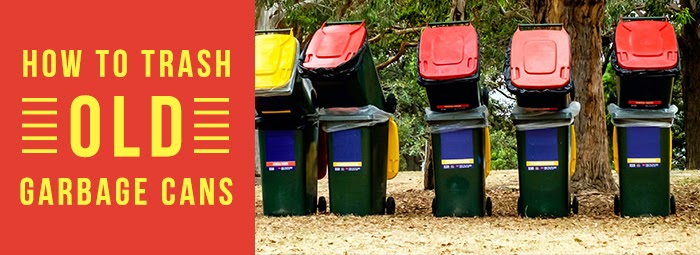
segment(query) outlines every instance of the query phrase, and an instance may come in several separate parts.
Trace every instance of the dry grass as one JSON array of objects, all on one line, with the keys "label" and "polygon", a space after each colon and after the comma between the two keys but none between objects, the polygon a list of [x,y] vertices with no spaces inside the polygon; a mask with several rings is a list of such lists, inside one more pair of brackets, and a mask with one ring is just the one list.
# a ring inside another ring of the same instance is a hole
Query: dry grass
[{"label": "dry grass", "polygon": [[[401,172],[397,178],[388,182],[388,194],[397,199],[397,214],[392,216],[369,216],[365,217],[337,216],[328,214],[299,217],[267,217],[262,215],[261,188],[256,184],[256,249],[258,253],[287,254],[291,253],[322,254],[334,253],[347,254],[454,254],[458,253],[501,254],[699,254],[700,250],[695,245],[700,242],[700,195],[700,171],[673,171],[672,176],[672,192],[676,195],[678,212],[677,216],[650,218],[622,218],[612,215],[612,194],[578,194],[581,202],[579,215],[558,219],[525,219],[516,216],[517,171],[494,171],[487,179],[487,195],[492,197],[494,204],[494,216],[482,218],[434,218],[429,209],[434,192],[422,190],[422,172]],[[319,182],[319,194],[328,197],[327,178]]]}]

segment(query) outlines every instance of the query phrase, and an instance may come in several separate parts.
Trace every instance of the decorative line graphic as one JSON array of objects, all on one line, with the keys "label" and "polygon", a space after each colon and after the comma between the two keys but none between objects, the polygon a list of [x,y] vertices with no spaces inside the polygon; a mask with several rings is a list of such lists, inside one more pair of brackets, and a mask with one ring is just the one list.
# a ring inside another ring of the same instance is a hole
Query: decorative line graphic
[{"label": "decorative line graphic", "polygon": [[[22,141],[57,141],[59,137],[49,134],[45,134],[43,135],[23,135],[21,138]],[[57,154],[57,149],[53,148],[24,148],[20,151],[24,154]],[[53,129],[57,128],[57,123],[22,123],[22,129],[34,129],[36,128]],[[21,110],[22,115],[43,115],[54,116],[58,114],[58,110],[45,109],[47,110]],[[21,98],[22,103],[58,103],[58,98]]]},{"label": "decorative line graphic", "polygon": [[57,111],[55,110],[23,110],[22,113],[22,115],[57,115]]},{"label": "decorative line graphic", "polygon": [[194,153],[197,154],[227,154],[229,153],[229,149],[194,149]]},{"label": "decorative line graphic", "polygon": [[22,123],[22,128],[57,128],[57,123]]},{"label": "decorative line graphic", "polygon": [[22,98],[22,102],[53,102],[53,103],[57,102],[57,98]]},{"label": "decorative line graphic", "polygon": [[[228,143],[218,148],[201,148],[202,145],[195,143],[194,154],[229,154]],[[205,122],[194,123],[194,128],[206,129],[202,132],[213,132],[212,129],[216,129],[229,128],[230,124],[221,121],[213,123]],[[229,141],[230,137],[229,136],[211,135],[204,135],[200,134],[194,136],[193,141],[212,141],[220,143]],[[218,116],[229,116],[229,110],[204,110],[200,109],[193,112],[195,116],[209,115]],[[194,103],[204,103],[196,106],[207,104],[206,103],[229,103],[230,99],[228,98],[194,98]]]},{"label": "decorative line graphic", "polygon": [[55,154],[57,153],[57,149],[22,149],[22,153],[25,154]]},{"label": "decorative line graphic", "polygon": [[227,110],[195,110],[194,113],[194,115],[229,115],[229,111]]},{"label": "decorative line graphic", "polygon": [[22,136],[22,140],[25,141],[55,141],[57,140],[57,136]]},{"label": "decorative line graphic", "polygon": [[229,140],[229,136],[195,136],[194,139],[196,141],[227,141]]},{"label": "decorative line graphic", "polygon": [[229,128],[229,123],[194,123],[194,128]]},{"label": "decorative line graphic", "polygon": [[223,102],[227,103],[229,102],[229,98],[194,98],[194,102],[196,103],[211,102]]}]

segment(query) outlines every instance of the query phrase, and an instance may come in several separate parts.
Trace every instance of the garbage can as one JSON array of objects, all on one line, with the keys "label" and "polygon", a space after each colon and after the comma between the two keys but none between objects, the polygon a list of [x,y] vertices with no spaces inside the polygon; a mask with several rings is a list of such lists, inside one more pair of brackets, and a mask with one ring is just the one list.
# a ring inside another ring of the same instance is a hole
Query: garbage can
[{"label": "garbage can", "polygon": [[299,63],[300,47],[291,29],[280,29],[276,30],[256,30],[255,43],[255,105],[258,116],[289,114],[297,116],[316,113],[312,102],[313,89],[309,81],[301,78],[298,74],[297,68]]},{"label": "garbage can", "polygon": [[398,154],[388,157],[390,136],[397,137],[397,133],[390,134],[391,115],[373,106],[359,108],[347,109],[320,109],[319,116],[322,126],[327,135],[328,148],[330,212],[342,215],[355,215],[359,216],[383,214],[393,214],[396,210],[394,198],[386,196],[386,187],[388,174],[391,170],[387,164],[388,158],[398,158]]},{"label": "garbage can", "polygon": [[571,200],[570,187],[570,177],[574,174],[575,156],[574,152],[575,140],[573,122],[580,109],[579,102],[572,102],[570,106],[560,111],[530,111],[516,106],[511,116],[516,127],[520,194],[517,204],[518,214],[525,217],[564,217],[569,215],[572,210],[574,214],[578,213],[578,200],[575,196]]},{"label": "garbage can", "polygon": [[[506,52],[506,58],[503,71],[507,89],[515,95],[518,106],[528,108],[538,108],[544,110],[558,110],[568,107],[574,96],[574,86],[570,76],[570,40],[568,34],[561,24],[521,24],[516,31]],[[562,28],[558,30],[546,29],[558,27]],[[525,28],[531,30],[520,30]]]},{"label": "garbage can", "polygon": [[479,78],[478,37],[475,28],[469,24],[469,21],[461,21],[457,22],[447,22],[429,23],[422,33],[419,43],[417,60],[418,76],[418,83],[426,89],[431,110],[439,112],[456,111],[472,109],[480,106],[488,94],[483,92],[479,87]]},{"label": "garbage can", "polygon": [[279,216],[306,215],[326,211],[327,203],[324,197],[317,198],[317,179],[319,175],[317,163],[318,151],[318,121],[311,119],[301,118],[282,120],[277,118],[273,119],[258,117],[255,122],[258,132],[262,185],[263,209],[264,215]]},{"label": "garbage can", "polygon": [[641,18],[622,18],[615,29],[613,49],[615,54],[611,54],[611,64],[616,72],[618,80],[617,93],[617,104],[623,108],[668,108],[670,104],[674,79],[680,72],[680,58],[676,36],[673,25],[669,23],[666,17],[643,17]]},{"label": "garbage can", "polygon": [[467,111],[443,113],[434,112],[426,107],[426,119],[429,125],[432,139],[434,176],[435,180],[435,195],[432,206],[433,215],[438,217],[445,216],[456,216],[467,217],[492,215],[492,203],[490,198],[485,195],[485,179],[488,175],[490,168],[490,144],[488,130],[488,110],[485,105],[480,107]]},{"label": "garbage can", "polygon": [[367,39],[367,32],[364,25],[364,21],[353,21],[349,22],[325,22],[320,29],[316,31],[302,55],[303,59],[300,68],[301,75],[311,80],[313,86],[318,96],[316,105],[323,108],[342,107],[361,107],[369,105],[373,105],[386,111],[393,112],[392,110],[384,108],[385,101],[382,90]]},{"label": "garbage can", "polygon": [[646,110],[624,109],[612,103],[608,108],[614,125],[613,140],[613,153],[616,170],[619,176],[620,191],[619,196],[614,196],[614,213],[623,216],[667,216],[675,213],[675,198],[670,192],[670,173],[672,162],[671,129],[677,108],[674,104],[668,109]]}]

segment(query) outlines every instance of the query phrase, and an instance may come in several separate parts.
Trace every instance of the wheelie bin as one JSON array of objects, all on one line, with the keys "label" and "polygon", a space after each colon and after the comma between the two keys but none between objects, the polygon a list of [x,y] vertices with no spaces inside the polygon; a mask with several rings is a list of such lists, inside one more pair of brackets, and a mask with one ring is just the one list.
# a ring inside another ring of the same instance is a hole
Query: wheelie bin
[{"label": "wheelie bin", "polygon": [[258,128],[259,150],[262,183],[263,211],[265,215],[276,216],[309,215],[318,212],[326,212],[327,202],[324,197],[317,198],[317,179],[319,175],[317,161],[318,153],[318,122],[313,120],[300,119],[294,123],[290,120],[269,120],[260,116],[256,121],[256,127]]},{"label": "wheelie bin", "polygon": [[315,108],[312,103],[313,90],[311,84],[308,80],[302,79],[297,70],[299,63],[300,47],[291,29],[279,29],[277,30],[257,30],[255,38],[255,103],[257,115],[261,116],[274,115],[303,115],[315,113]]},{"label": "wheelie bin", "polygon": [[468,21],[444,22],[430,23],[423,31],[419,42],[417,62],[417,74],[418,83],[426,89],[431,111],[442,112],[466,110],[479,107],[488,95],[485,89],[481,89],[479,85],[479,62],[478,53],[479,49],[477,33],[474,27]]},{"label": "wheelie bin", "polygon": [[675,31],[673,26],[666,17],[636,17],[634,18],[622,18],[615,29],[613,50],[615,54],[611,54],[611,64],[617,75],[617,104],[622,108],[656,109],[661,108],[666,108],[670,106],[672,90],[674,79],[680,72],[680,58]]},{"label": "wheelie bin", "polygon": [[430,128],[432,138],[434,177],[435,175],[435,197],[432,204],[433,215],[440,217],[447,216],[470,217],[492,215],[492,203],[490,198],[485,195],[485,179],[488,175],[490,170],[490,145],[488,129],[488,110],[486,106],[481,106],[468,111],[442,113],[434,112],[426,107],[426,119]]},{"label": "wheelie bin", "polygon": [[323,108],[344,107],[361,107],[372,105],[389,112],[394,112],[390,109],[385,109],[385,101],[383,93],[367,39],[367,32],[364,25],[364,21],[352,21],[348,22],[325,22],[320,29],[316,31],[303,53],[300,68],[300,72],[303,77],[310,79],[314,88],[318,95],[316,105]]},{"label": "wheelie bin", "polygon": [[255,67],[256,115],[255,123],[258,130],[258,155],[261,168],[263,207],[263,214],[273,216],[305,215],[327,210],[325,198],[319,198],[317,204],[317,178],[322,177],[317,165],[318,151],[318,123],[311,97],[312,91],[309,83],[305,84],[297,73],[299,46],[290,30],[268,30],[266,31],[256,31],[255,50],[256,63]]},{"label": "wheelie bin", "polygon": [[386,190],[387,180],[396,176],[398,163],[398,134],[390,114],[372,106],[365,107],[346,109],[340,108],[320,109],[319,116],[323,129],[327,133],[329,174],[330,212],[342,215],[354,215],[358,216],[384,214],[394,214],[396,209],[395,199],[386,196]]},{"label": "wheelie bin", "polygon": [[[503,71],[508,91],[515,95],[518,106],[526,108],[537,108],[543,110],[558,110],[568,107],[574,96],[574,86],[570,76],[570,60],[571,56],[570,49],[570,40],[568,34],[561,24],[521,24],[516,31],[506,52],[506,58]],[[562,28],[554,31],[550,28]]]},{"label": "wheelie bin", "polygon": [[580,109],[579,102],[572,102],[570,106],[560,111],[534,111],[515,106],[511,117],[516,127],[520,194],[517,204],[518,214],[525,217],[567,217],[572,211],[575,215],[578,211],[578,199],[570,195],[570,177],[575,173],[575,138],[573,122]]},{"label": "wheelie bin", "polygon": [[677,107],[673,105],[665,109],[646,110],[626,109],[612,104],[607,107],[614,125],[613,138],[613,153],[615,168],[619,176],[620,193],[614,197],[614,213],[623,216],[667,216],[676,212],[675,198],[670,192],[670,172],[672,164],[671,127],[677,111]]}]

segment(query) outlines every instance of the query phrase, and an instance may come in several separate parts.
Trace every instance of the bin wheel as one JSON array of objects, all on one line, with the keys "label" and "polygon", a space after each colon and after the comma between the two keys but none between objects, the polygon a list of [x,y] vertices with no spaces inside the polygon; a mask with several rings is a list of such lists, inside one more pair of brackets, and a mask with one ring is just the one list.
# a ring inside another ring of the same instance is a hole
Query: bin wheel
[{"label": "bin wheel", "polygon": [[615,195],[614,198],[614,214],[616,215],[620,215],[620,199],[618,195]]},{"label": "bin wheel", "polygon": [[517,211],[518,215],[522,217],[524,214],[522,208],[522,202],[520,197],[518,197],[517,202]]},{"label": "bin wheel", "polygon": [[573,214],[578,214],[579,210],[579,202],[577,196],[574,196],[572,202],[572,206],[571,204]]},{"label": "bin wheel", "polygon": [[319,213],[325,213],[327,210],[327,202],[325,197],[321,196],[320,198],[319,196],[317,208]]},{"label": "bin wheel", "polygon": [[397,108],[397,100],[394,94],[393,93],[389,93],[385,101],[385,103],[384,110],[389,113],[395,113],[395,112]]},{"label": "bin wheel", "polygon": [[670,210],[672,215],[675,215],[676,213],[676,203],[675,196],[673,195],[671,195],[670,200]]},{"label": "bin wheel", "polygon": [[395,214],[396,210],[396,206],[395,201],[393,197],[389,197],[386,199],[385,208],[386,211],[385,211],[387,215],[391,215]]},{"label": "bin wheel", "polygon": [[493,209],[492,201],[490,197],[487,197],[485,207],[487,217],[488,216],[492,216],[492,207]]},{"label": "bin wheel", "polygon": [[437,201],[436,203],[436,198],[433,198],[432,201],[432,203],[431,207],[433,216],[437,216],[436,205]]}]

